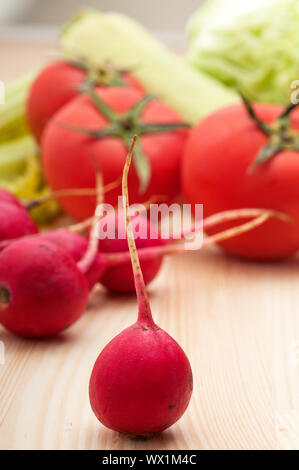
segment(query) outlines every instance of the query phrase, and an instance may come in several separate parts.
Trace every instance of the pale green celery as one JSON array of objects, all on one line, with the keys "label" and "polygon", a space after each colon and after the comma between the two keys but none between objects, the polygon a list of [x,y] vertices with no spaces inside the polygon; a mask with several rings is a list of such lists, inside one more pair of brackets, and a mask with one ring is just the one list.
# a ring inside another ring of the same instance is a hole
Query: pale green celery
[{"label": "pale green celery", "polygon": [[[37,72],[33,72],[25,75],[7,85],[5,92],[5,104],[0,105],[0,186],[9,190],[25,201],[37,198],[49,192],[49,188],[44,183],[40,161],[38,157],[38,148],[33,138],[29,133],[25,116],[25,104],[29,88]],[[59,206],[56,200],[51,200],[32,209],[31,214],[35,221],[40,224],[48,222],[59,214],[60,210]]]},{"label": "pale green celery", "polygon": [[61,37],[61,44],[62,52],[67,56],[80,55],[85,57],[94,63],[98,63],[109,60],[123,67],[132,67],[134,75],[139,79],[149,93],[155,95],[170,105],[187,121],[194,125],[200,119],[219,107],[239,101],[239,96],[203,73],[197,73],[176,54],[172,52],[135,21],[127,16],[116,13],[103,13],[92,10],[87,10],[78,16],[63,29]]},{"label": "pale green celery", "polygon": [[26,163],[27,158],[31,156],[35,156],[37,152],[37,148],[34,140],[31,136],[27,135],[10,142],[0,144],[0,180],[4,180],[6,179],[10,180],[22,172]]},{"label": "pale green celery", "polygon": [[25,104],[29,88],[36,73],[29,73],[10,83],[5,86],[5,103],[0,105],[0,143],[15,139],[16,138],[23,135],[28,134],[28,130],[25,117]]}]

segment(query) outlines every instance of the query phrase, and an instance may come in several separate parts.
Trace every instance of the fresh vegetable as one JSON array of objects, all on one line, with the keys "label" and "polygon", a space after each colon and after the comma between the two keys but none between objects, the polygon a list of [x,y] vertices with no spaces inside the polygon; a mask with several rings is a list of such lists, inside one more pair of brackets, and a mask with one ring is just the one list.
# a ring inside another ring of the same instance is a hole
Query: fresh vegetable
[{"label": "fresh vegetable", "polygon": [[29,337],[44,337],[56,334],[74,323],[82,314],[87,306],[88,296],[88,287],[84,274],[80,271],[72,258],[61,248],[51,242],[41,241],[36,237],[27,237],[16,241],[1,252],[0,257],[0,323],[7,329],[17,335]]},{"label": "fresh vegetable", "polygon": [[[109,291],[127,293],[134,292],[135,288],[134,279],[129,252],[128,242],[126,238],[126,230],[125,219],[122,211],[118,212],[112,211],[102,218],[98,226],[99,244],[99,251],[102,255],[106,255],[106,259],[109,260],[109,254],[112,255],[111,260],[107,262],[106,268],[99,280],[102,285]],[[158,232],[157,228],[151,223],[145,214],[139,214],[131,217],[131,223],[136,229],[135,243],[138,250],[145,248],[151,248],[165,245],[167,241],[162,239]],[[149,259],[143,260],[141,256],[140,262],[145,284],[148,284],[155,278],[159,271],[162,263],[162,256],[154,253]],[[103,237],[108,226],[115,228],[115,232],[111,238]],[[127,253],[127,262],[118,262],[120,253]],[[143,236],[136,236],[141,233]]]},{"label": "fresh vegetable", "polygon": [[[206,215],[214,214],[220,211],[245,207],[263,207],[283,212],[289,216],[290,220],[272,219],[252,231],[221,243],[222,248],[229,253],[247,258],[258,259],[280,259],[294,254],[299,248],[299,133],[299,113],[290,106],[286,110],[276,105],[257,104],[252,108],[249,102],[245,100],[245,105],[237,105],[224,108],[214,113],[200,123],[192,132],[186,145],[182,168],[182,186],[187,201],[192,204],[203,203]],[[212,234],[212,230],[208,229],[207,233]]]},{"label": "fresh vegetable", "polygon": [[136,64],[134,74],[148,92],[153,95],[157,96],[179,113],[182,118],[192,124],[196,124],[199,119],[222,106],[239,101],[238,96],[218,83],[213,79],[202,73],[197,73],[177,54],[170,51],[134,20],[124,15],[116,13],[103,13],[93,10],[87,10],[82,12],[71,21],[64,29],[61,36],[61,48],[66,57],[72,57],[75,51],[77,55],[85,57],[92,63],[97,64],[108,59],[124,67]]},{"label": "fresh vegetable", "polygon": [[[26,199],[34,198],[39,196],[47,191],[44,183],[39,159],[37,155],[37,148],[34,140],[29,133],[25,118],[25,102],[28,90],[35,74],[31,73],[6,86],[5,100],[5,104],[0,106],[0,187],[8,190],[20,197]],[[59,213],[59,209],[58,205],[55,201],[51,201],[35,209],[32,213],[33,217],[38,223],[42,223],[51,219]]]},{"label": "fresh vegetable", "polygon": [[31,72],[21,77],[6,85],[5,90],[5,103],[0,105],[0,144],[12,141],[23,136],[28,136],[29,133],[25,117],[25,103],[28,91],[29,88],[35,76],[35,72]]},{"label": "fresh vegetable", "polygon": [[18,207],[24,208],[20,200],[13,194],[9,191],[6,190],[2,188],[0,188],[0,203],[4,202],[7,203],[15,205]]},{"label": "fresh vegetable", "polygon": [[154,323],[139,262],[130,220],[128,202],[127,177],[133,149],[131,146],[124,172],[123,181],[123,193],[126,199],[125,213],[129,247],[132,259],[138,303],[138,321],[114,338],[104,349],[96,360],[90,379],[89,392],[91,406],[97,418],[106,426],[116,431],[136,435],[146,435],[164,430],[173,424],[182,416],[188,405],[193,388],[192,373],[188,358],[178,344],[164,331]]},{"label": "fresh vegetable", "polygon": [[188,55],[189,61],[200,73],[205,72],[222,83],[245,94],[255,101],[283,104],[287,104],[290,99],[292,82],[298,78],[299,66],[298,50],[299,36],[298,24],[299,18],[299,3],[293,0],[252,0],[248,2],[237,0],[207,0],[191,18],[188,25],[190,44]]},{"label": "fresh vegetable", "polygon": [[[6,202],[0,199],[0,241],[3,240],[12,239],[20,237],[31,234],[34,234],[38,232],[38,228],[34,222],[28,214],[23,207],[19,206],[15,203],[10,202]],[[0,196],[1,198],[1,191]]]},{"label": "fresh vegetable", "polygon": [[119,70],[108,63],[92,67],[82,59],[74,59],[67,61],[57,61],[49,65],[42,70],[34,80],[29,93],[27,101],[27,109],[26,113],[28,122],[31,130],[36,139],[40,141],[45,126],[51,117],[66,104],[84,90],[84,84],[88,80],[101,86],[135,86],[143,91],[141,86],[138,82],[131,74],[126,71]]},{"label": "fresh vegetable", "polygon": [[[42,148],[43,166],[46,180],[54,191],[69,188],[95,187],[95,168],[89,156],[94,157],[102,172],[105,184],[115,181],[121,175],[126,156],[128,142],[135,133],[142,136],[134,154],[134,166],[130,172],[130,194],[133,202],[145,202],[152,196],[157,196],[158,200],[168,202],[180,191],[180,162],[187,133],[186,126],[175,112],[160,101],[144,95],[136,89],[120,87],[91,89],[88,90],[88,95],[81,96],[73,100],[56,114],[48,124],[43,135]],[[74,197],[59,199],[64,210],[76,219],[82,220],[93,214],[95,207],[95,197]],[[105,202],[116,205],[118,201],[119,188],[108,192]]]},{"label": "fresh vegetable", "polygon": [[[6,246],[0,254],[0,323],[14,334],[27,337],[45,337],[57,334],[75,322],[83,313],[87,306],[89,290],[85,275],[93,265],[98,254],[98,243],[96,235],[96,224],[99,218],[95,217],[92,227],[87,248],[81,259],[76,263],[69,253],[57,244],[45,239],[41,236],[24,237]],[[102,186],[102,179],[97,173],[98,202],[102,204],[103,195]],[[11,207],[18,207],[11,204]]]},{"label": "fresh vegetable", "polygon": [[[79,262],[82,259],[88,248],[88,239],[67,229],[61,229],[40,234],[38,238],[49,241],[62,248],[73,258],[75,262]],[[101,278],[107,268],[108,262],[104,256],[99,251],[96,255],[92,264],[89,268],[85,270],[85,276],[90,290]]]}]

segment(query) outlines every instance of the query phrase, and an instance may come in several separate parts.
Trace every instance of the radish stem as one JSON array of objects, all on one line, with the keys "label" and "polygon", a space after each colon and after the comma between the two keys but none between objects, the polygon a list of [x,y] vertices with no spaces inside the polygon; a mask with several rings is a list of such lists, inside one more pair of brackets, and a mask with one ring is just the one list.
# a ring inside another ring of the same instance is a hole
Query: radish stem
[{"label": "radish stem", "polygon": [[123,202],[125,219],[127,234],[127,238],[132,265],[138,303],[138,321],[145,323],[152,327],[155,327],[145,285],[143,275],[141,269],[137,250],[134,238],[129,209],[128,182],[128,174],[136,141],[137,137],[134,136],[128,152],[123,172],[122,185]]}]

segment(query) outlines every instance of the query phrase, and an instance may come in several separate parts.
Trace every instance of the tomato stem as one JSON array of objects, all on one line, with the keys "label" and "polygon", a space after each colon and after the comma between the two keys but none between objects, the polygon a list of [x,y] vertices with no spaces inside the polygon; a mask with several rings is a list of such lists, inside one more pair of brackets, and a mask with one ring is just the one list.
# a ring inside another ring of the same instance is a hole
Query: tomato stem
[{"label": "tomato stem", "polygon": [[[86,129],[76,126],[60,123],[63,126],[76,132],[80,132],[88,135],[93,138],[117,137],[123,140],[128,150],[132,138],[135,134],[140,137],[146,135],[177,131],[191,126],[185,122],[153,123],[141,121],[141,116],[142,112],[149,102],[156,98],[151,95],[143,96],[131,109],[124,113],[119,113],[110,108],[95,91],[94,83],[88,79],[84,85],[84,92],[88,94],[93,103],[97,109],[108,121],[108,125],[102,129]],[[139,190],[141,194],[145,192],[148,186],[151,176],[151,169],[147,158],[142,149],[142,145],[138,142],[135,147],[134,152],[134,165],[139,178],[140,183]]]},{"label": "tomato stem", "polygon": [[246,173],[251,174],[259,165],[268,161],[280,152],[286,150],[292,150],[299,151],[299,132],[291,129],[291,124],[289,116],[290,114],[298,105],[292,103],[286,107],[275,122],[271,124],[268,124],[260,120],[257,116],[250,101],[245,96],[240,93],[244,105],[249,116],[257,125],[261,131],[269,137],[268,143],[261,149],[251,165],[250,165]]}]

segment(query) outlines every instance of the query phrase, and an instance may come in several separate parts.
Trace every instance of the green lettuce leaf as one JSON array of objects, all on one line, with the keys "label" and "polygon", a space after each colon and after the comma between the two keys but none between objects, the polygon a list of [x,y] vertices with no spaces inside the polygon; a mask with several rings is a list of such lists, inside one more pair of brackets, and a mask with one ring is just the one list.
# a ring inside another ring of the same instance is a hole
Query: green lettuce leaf
[{"label": "green lettuce leaf", "polygon": [[250,98],[257,101],[286,104],[290,102],[290,96],[293,91],[291,87],[292,82],[299,79],[299,2],[292,0],[250,0],[249,2],[237,0],[208,0],[191,18],[188,24],[189,43],[188,60],[196,68],[207,73],[226,85],[234,89],[240,90]]}]

